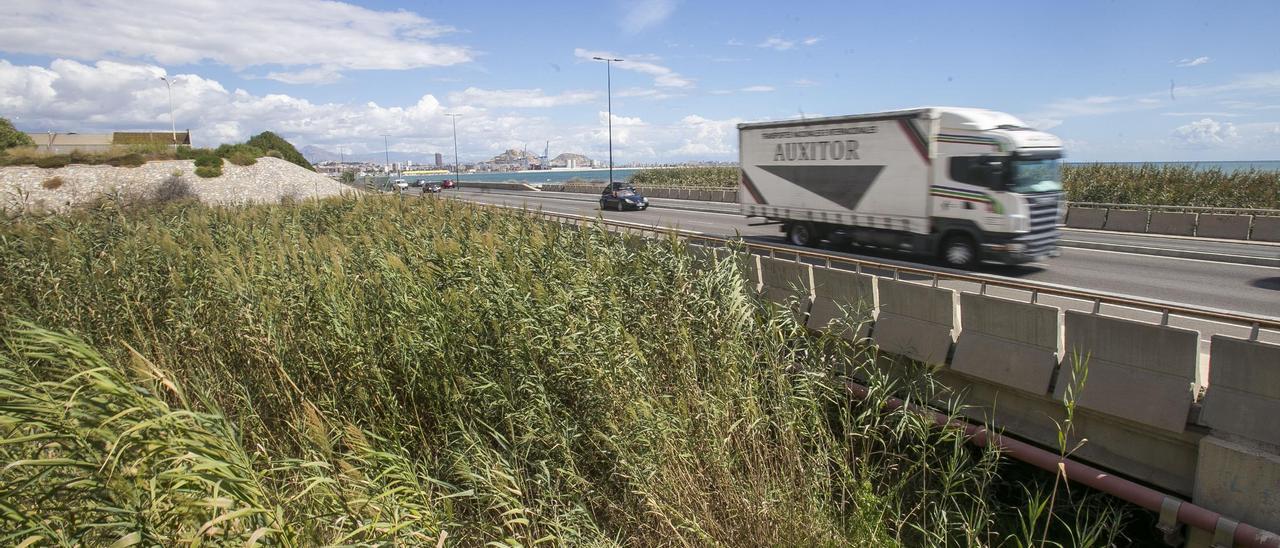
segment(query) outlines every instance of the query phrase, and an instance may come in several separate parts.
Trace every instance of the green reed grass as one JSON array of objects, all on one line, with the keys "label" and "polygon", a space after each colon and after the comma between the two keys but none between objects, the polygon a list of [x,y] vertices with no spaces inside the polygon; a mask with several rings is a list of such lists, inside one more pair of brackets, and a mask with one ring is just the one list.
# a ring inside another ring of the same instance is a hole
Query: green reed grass
[{"label": "green reed grass", "polygon": [[[1063,166],[1063,183],[1070,201],[1152,205],[1280,209],[1280,171],[1256,170],[1224,171],[1220,169],[1198,169],[1188,166],[1092,164],[1078,164]],[[654,169],[637,172],[630,181],[637,186],[720,188],[737,188],[739,172],[737,167],[699,167],[695,168]]]},{"label": "green reed grass", "polygon": [[[1036,516],[1035,538],[1019,532],[1025,511],[1052,486],[1047,478],[1012,480],[1000,457],[907,411],[881,411],[891,391],[925,402],[929,397],[876,373],[874,349],[835,337],[811,335],[786,311],[762,304],[744,290],[736,260],[707,261],[673,240],[651,242],[450,201],[373,197],[276,206],[212,207],[189,202],[129,210],[107,205],[62,216],[21,218],[0,227],[0,461],[0,543],[112,545],[276,544],[290,546],[370,544],[531,545],[1009,545],[1038,543],[1047,526],[1050,539],[1115,539],[1122,516],[1114,502],[1060,493],[1055,516]],[[873,396],[862,404],[848,399],[843,383],[851,370],[866,378]],[[1025,497],[1009,485],[1038,485]]]}]

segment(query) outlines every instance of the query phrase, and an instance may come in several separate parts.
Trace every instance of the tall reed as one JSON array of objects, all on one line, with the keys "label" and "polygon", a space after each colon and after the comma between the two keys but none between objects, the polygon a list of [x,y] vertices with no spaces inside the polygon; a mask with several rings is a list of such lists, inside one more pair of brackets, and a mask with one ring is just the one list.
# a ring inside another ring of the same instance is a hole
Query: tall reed
[{"label": "tall reed", "polygon": [[[494,545],[997,545],[1040,540],[1019,534],[1019,517],[1032,497],[1008,496],[1001,458],[911,413],[881,411],[891,391],[913,390],[876,373],[874,349],[829,335],[812,335],[789,314],[746,293],[737,261],[696,259],[677,241],[652,242],[449,201],[374,197],[277,206],[213,207],[187,202],[131,211],[110,206],[59,217],[25,218],[0,226],[0,318],[6,326],[0,361],[0,460],[0,543],[108,544],[121,540],[164,545],[207,543],[310,545],[376,543]],[[1081,504],[1077,493],[1048,520],[1049,539],[1116,538],[1120,517],[1110,499]],[[846,397],[845,374],[864,376],[874,396],[861,404]],[[1047,490],[1048,477],[1023,483]]]}]

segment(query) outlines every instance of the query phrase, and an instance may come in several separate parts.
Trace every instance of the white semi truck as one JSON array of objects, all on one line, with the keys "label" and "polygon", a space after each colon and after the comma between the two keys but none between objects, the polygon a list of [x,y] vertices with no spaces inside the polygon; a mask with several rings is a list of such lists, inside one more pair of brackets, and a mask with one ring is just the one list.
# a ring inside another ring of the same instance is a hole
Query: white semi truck
[{"label": "white semi truck", "polygon": [[900,111],[783,121],[739,124],[740,166],[739,200],[743,215],[780,222],[790,244],[815,246],[822,240],[904,250],[937,256],[948,265],[964,268],[985,260],[1017,264],[1057,255],[1058,226],[1065,210],[1060,173],[1063,150],[1060,138],[1032,129],[1010,114],[975,108],[930,107]]}]

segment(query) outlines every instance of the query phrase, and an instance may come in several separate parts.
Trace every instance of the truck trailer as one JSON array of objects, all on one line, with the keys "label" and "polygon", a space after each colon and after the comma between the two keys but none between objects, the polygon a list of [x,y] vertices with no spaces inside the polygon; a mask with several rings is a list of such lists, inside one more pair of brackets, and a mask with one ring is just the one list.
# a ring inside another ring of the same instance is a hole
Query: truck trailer
[{"label": "truck trailer", "polygon": [[951,267],[968,268],[984,260],[1016,265],[1057,255],[1058,227],[1066,210],[1061,181],[1062,142],[1056,136],[1029,128],[1013,115],[977,108],[930,107],[898,111],[784,121],[738,124],[741,174],[738,195],[743,215],[779,223],[790,244],[810,247],[826,241],[894,249],[936,256]]}]

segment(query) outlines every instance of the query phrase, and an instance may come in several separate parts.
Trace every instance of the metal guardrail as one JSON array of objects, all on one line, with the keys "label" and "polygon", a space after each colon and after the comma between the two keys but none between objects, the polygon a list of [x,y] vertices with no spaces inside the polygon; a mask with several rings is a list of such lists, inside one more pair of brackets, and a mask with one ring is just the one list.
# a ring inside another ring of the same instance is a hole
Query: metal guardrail
[{"label": "metal guardrail", "polygon": [[837,263],[852,266],[854,271],[875,270],[890,272],[895,280],[905,276],[915,276],[928,280],[936,287],[942,281],[956,281],[978,284],[981,294],[986,294],[988,288],[1002,288],[1030,292],[1032,304],[1042,296],[1053,296],[1091,302],[1095,314],[1104,305],[1139,309],[1161,315],[1161,325],[1166,325],[1171,315],[1236,324],[1250,328],[1249,340],[1256,340],[1261,329],[1280,330],[1280,318],[1196,306],[1188,304],[1136,297],[1042,282],[1029,282],[975,273],[955,273],[874,261],[820,252],[709,235],[687,230],[608,220],[602,218],[550,212],[506,205],[472,203],[478,206],[522,211],[575,224],[584,222],[661,235],[673,235],[692,241],[701,241],[724,247],[740,246],[752,252],[759,252],[773,258],[791,256],[798,262],[808,259],[830,267]]}]

